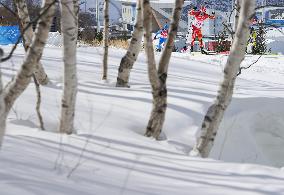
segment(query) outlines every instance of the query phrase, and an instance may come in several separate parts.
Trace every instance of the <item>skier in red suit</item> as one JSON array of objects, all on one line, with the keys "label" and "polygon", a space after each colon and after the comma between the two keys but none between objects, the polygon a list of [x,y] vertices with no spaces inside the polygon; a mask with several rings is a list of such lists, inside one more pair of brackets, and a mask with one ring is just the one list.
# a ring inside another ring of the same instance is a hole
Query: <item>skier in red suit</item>
[{"label": "skier in red suit", "polygon": [[197,10],[197,7],[196,7],[189,11],[189,15],[192,16],[194,16],[194,20],[192,24],[192,36],[191,47],[191,51],[193,51],[194,42],[197,36],[201,50],[202,53],[206,53],[204,51],[202,39],[202,33],[201,29],[204,21],[209,18],[210,19],[215,19],[215,15],[214,11],[212,14],[214,15],[210,15],[206,13],[206,8],[203,6],[202,5],[200,10]]}]

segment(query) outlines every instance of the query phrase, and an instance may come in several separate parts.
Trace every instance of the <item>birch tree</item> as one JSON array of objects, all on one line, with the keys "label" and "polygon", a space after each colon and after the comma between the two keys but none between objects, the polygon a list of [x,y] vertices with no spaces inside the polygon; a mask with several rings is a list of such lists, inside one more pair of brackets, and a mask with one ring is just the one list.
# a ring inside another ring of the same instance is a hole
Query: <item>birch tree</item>
[{"label": "birch tree", "polygon": [[[18,15],[21,25],[21,29],[23,36],[23,41],[26,53],[31,43],[33,35],[33,32],[32,25],[30,25],[30,19],[26,2],[25,0],[14,0],[14,4],[15,4]],[[45,85],[47,84],[49,80],[47,75],[44,70],[43,66],[40,61],[36,66],[36,69],[33,75],[33,79],[35,84],[36,94],[37,92],[36,112],[39,120],[40,126],[41,129],[44,130],[43,118],[40,111],[41,98],[40,85]]]},{"label": "birch tree", "polygon": [[51,25],[55,10],[55,4],[56,0],[43,0],[43,7],[41,13],[41,17],[38,22],[35,33],[30,46],[27,51],[23,62],[20,69],[17,73],[15,77],[3,88],[5,89],[0,90],[0,106],[3,97],[5,106],[0,108],[0,146],[2,143],[3,136],[5,132],[5,124],[7,116],[16,99],[19,97],[29,84],[34,71],[35,71],[36,66],[39,62],[48,36],[49,30]]},{"label": "birch tree", "polygon": [[193,155],[199,155],[203,157],[208,157],[209,154],[212,147],[220,124],[224,115],[224,113],[231,101],[236,78],[240,67],[241,62],[243,61],[248,40],[250,31],[249,32],[250,22],[253,17],[255,13],[255,1],[249,0],[242,0],[241,5],[240,16],[239,18],[235,36],[231,50],[225,66],[224,73],[223,81],[221,82],[219,90],[214,104],[210,106],[203,120],[201,130],[201,134],[197,141],[196,145],[191,153]]},{"label": "birch tree", "polygon": [[243,0],[235,0],[235,18],[234,25],[234,29],[233,29],[236,34],[236,32],[237,28],[239,19],[239,15],[241,6],[241,1]]},{"label": "birch tree", "polygon": [[64,83],[62,100],[61,107],[61,113],[59,130],[61,133],[65,133],[69,134],[73,133],[74,129],[74,121],[76,100],[77,90],[77,81],[76,58],[77,40],[78,26],[78,0],[72,0],[74,1],[66,0],[61,0],[61,25],[63,37],[63,49],[64,57],[63,55],[64,67]]},{"label": "birch tree", "polygon": [[3,140],[4,135],[5,133],[6,125],[6,121],[5,104],[4,99],[3,88],[1,74],[0,75],[0,94],[1,92],[0,97],[0,147],[1,147]]},{"label": "birch tree", "polygon": [[[6,125],[5,108],[4,95],[3,91],[2,76],[1,71],[0,74],[0,147],[2,143],[2,140],[4,136]],[[3,50],[0,47],[0,60],[1,60],[4,54]]]},{"label": "birch tree", "polygon": [[104,47],[103,64],[103,74],[102,78],[103,80],[107,80],[108,64],[108,56],[109,38],[109,0],[105,0],[104,3],[104,30],[103,41]]},{"label": "birch tree", "polygon": [[[26,0],[14,0],[14,3],[16,6],[19,18],[21,22],[22,29],[25,29],[25,31],[23,35],[24,40],[24,45],[26,52],[29,47],[32,41],[33,33],[32,25],[31,24],[29,28],[27,28],[31,21],[30,20],[30,19],[26,2]],[[47,84],[49,80],[47,75],[44,70],[43,66],[41,62],[40,62],[36,64],[36,67],[34,73],[36,79],[38,83],[42,85],[46,85]]]},{"label": "birch tree", "polygon": [[130,44],[126,53],[121,60],[120,65],[118,71],[117,81],[116,86],[119,87],[129,87],[129,81],[130,73],[141,49],[141,45],[143,33],[143,25],[142,10],[141,6],[142,2],[141,1],[143,0],[137,0],[136,15],[136,21]]},{"label": "birch tree", "polygon": [[35,76],[35,74],[33,74],[33,78],[35,86],[35,88],[37,96],[36,108],[36,112],[38,117],[40,128],[41,130],[45,130],[44,125],[43,119],[42,115],[40,111],[41,103],[41,97],[40,86]]},{"label": "birch tree", "polygon": [[152,9],[149,0],[143,0],[143,24],[145,31],[144,37],[145,39],[145,49],[147,58],[149,79],[151,84],[153,98],[153,102],[151,114],[148,123],[146,131],[145,136],[149,137],[153,137],[156,139],[158,139],[162,130],[163,125],[165,118],[166,111],[167,105],[167,89],[166,85],[167,75],[169,63],[171,56],[172,51],[174,47],[174,40],[176,36],[183,4],[185,0],[175,0],[175,7],[173,13],[173,18],[170,27],[166,44],[161,56],[158,67],[158,71],[156,68],[152,38],[151,28],[152,24]]}]

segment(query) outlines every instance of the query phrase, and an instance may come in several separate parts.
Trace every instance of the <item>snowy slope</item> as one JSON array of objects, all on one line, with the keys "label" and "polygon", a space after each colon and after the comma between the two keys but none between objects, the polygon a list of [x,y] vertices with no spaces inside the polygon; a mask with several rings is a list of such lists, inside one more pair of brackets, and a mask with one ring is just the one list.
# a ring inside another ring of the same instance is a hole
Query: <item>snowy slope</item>
[{"label": "snowy slope", "polygon": [[267,47],[269,50],[270,48],[272,53],[280,53],[284,54],[284,27],[280,28],[272,28],[268,30],[266,35],[267,41]]},{"label": "snowy slope", "polygon": [[[169,103],[164,130],[168,140],[158,142],[144,137],[143,135],[151,109],[151,93],[147,76],[145,54],[141,54],[131,76],[131,89],[114,88],[119,62],[125,51],[111,48],[109,60],[109,82],[101,82],[102,48],[80,47],[78,53],[79,86],[76,119],[75,125],[78,135],[65,136],[56,133],[58,122],[62,83],[62,61],[61,48],[50,47],[45,49],[43,61],[52,83],[42,89],[43,97],[42,110],[47,131],[43,132],[38,130],[38,125],[34,109],[35,91],[32,83],[16,103],[8,119],[7,135],[0,156],[0,195],[16,195],[47,194],[58,195],[68,194],[72,195],[85,194],[157,194],[161,195],[186,194],[218,195],[223,194],[284,194],[284,171],[275,167],[283,167],[284,125],[282,120],[284,103],[284,77],[284,56],[264,56],[250,70],[244,70],[237,81],[234,98],[221,126],[217,141],[211,155],[215,160],[189,157],[188,153],[193,145],[205,111],[215,98],[226,56],[205,56],[174,53],[170,65],[168,81]],[[2,74],[6,83],[15,73],[16,67],[23,59],[23,49],[19,48],[12,61],[1,64]],[[248,65],[256,60],[258,56],[248,56],[242,65]]]}]

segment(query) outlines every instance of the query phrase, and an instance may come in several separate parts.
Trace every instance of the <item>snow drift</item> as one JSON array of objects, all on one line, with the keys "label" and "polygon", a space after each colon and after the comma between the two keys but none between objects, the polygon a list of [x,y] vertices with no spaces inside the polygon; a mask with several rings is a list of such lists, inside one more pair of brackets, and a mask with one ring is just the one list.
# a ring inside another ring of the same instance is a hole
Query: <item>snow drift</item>
[{"label": "snow drift", "polygon": [[211,157],[226,161],[256,163],[279,167],[284,167],[284,122],[283,118],[284,114],[284,100],[279,98],[250,98],[246,99],[234,99],[228,110],[218,133],[217,140],[211,153]]}]

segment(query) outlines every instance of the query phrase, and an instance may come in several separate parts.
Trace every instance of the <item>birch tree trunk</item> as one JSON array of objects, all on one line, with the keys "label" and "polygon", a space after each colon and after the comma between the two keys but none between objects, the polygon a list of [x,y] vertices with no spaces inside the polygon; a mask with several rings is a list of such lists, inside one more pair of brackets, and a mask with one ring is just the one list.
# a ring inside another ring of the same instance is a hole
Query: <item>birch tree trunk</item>
[{"label": "birch tree trunk", "polygon": [[152,22],[151,24],[152,18],[152,12],[149,0],[143,0],[143,4],[142,8],[143,14],[143,26],[145,31],[144,36],[144,42],[146,55],[147,59],[148,69],[148,74],[151,86],[153,91],[158,89],[159,87],[159,80],[157,72],[155,59],[154,50],[152,42]]},{"label": "birch tree trunk", "polygon": [[175,0],[175,7],[173,13],[173,19],[170,26],[168,37],[164,50],[163,50],[159,64],[158,71],[156,69],[154,56],[154,52],[152,42],[151,25],[152,10],[149,3],[149,0],[143,0],[143,10],[144,20],[143,22],[145,30],[145,37],[147,45],[145,46],[148,61],[148,65],[149,77],[152,89],[153,101],[153,106],[149,121],[147,127],[146,131],[145,136],[149,137],[159,138],[164,123],[167,105],[167,90],[166,83],[168,68],[169,63],[174,45],[174,40],[176,36],[179,24],[180,17],[184,0]]},{"label": "birch tree trunk", "polygon": [[235,17],[234,30],[235,34],[237,29],[239,18],[239,14],[241,6],[241,1],[243,0],[235,0],[235,8],[236,10]]},{"label": "birch tree trunk", "polygon": [[[15,5],[16,5],[19,18],[21,21],[22,29],[26,29],[30,22],[30,19],[26,2],[25,0],[14,0]],[[47,74],[46,74],[44,69],[43,66],[39,60],[39,63],[36,64],[36,67],[34,72],[36,79],[40,85],[46,85],[49,81]],[[23,38],[24,36],[24,46],[26,51],[27,51],[32,41],[33,33],[32,24],[24,33]]]},{"label": "birch tree trunk", "polygon": [[[16,99],[19,97],[29,84],[37,63],[38,63],[42,55],[43,50],[47,39],[52,20],[55,10],[55,0],[45,0],[43,2],[42,15],[38,22],[36,30],[30,46],[27,52],[21,67],[16,76],[6,85],[3,90],[1,86],[0,93],[0,143],[5,133],[5,124],[7,116]],[[4,102],[4,108],[3,105],[3,100]]]},{"label": "birch tree trunk", "polygon": [[6,123],[6,113],[5,108],[4,95],[3,91],[2,78],[0,73],[0,147],[2,146],[3,138],[5,133]]},{"label": "birch tree trunk", "polygon": [[64,54],[63,61],[64,59],[64,84],[62,101],[61,108],[61,112],[59,132],[63,133],[70,134],[74,132],[74,121],[76,100],[77,88],[77,81],[76,58],[77,40],[78,26],[78,17],[76,7],[76,1],[65,0],[61,0],[61,24],[63,36]]},{"label": "birch tree trunk", "polygon": [[136,17],[136,22],[134,28],[134,30],[127,53],[125,55],[121,60],[120,65],[118,71],[117,81],[116,86],[119,87],[129,87],[128,82],[129,84],[129,79],[130,73],[141,49],[141,45],[143,33],[143,22],[141,4],[142,4],[141,0],[137,0]]},{"label": "birch tree trunk", "polygon": [[51,24],[55,11],[55,0],[44,0],[43,3],[43,7],[41,13],[43,13],[42,17],[39,19],[35,33],[30,46],[28,49],[22,65],[16,76],[6,85],[4,89],[6,109],[6,113],[8,113],[12,106],[15,101],[27,87],[31,80],[32,75],[42,55],[43,50],[46,42]]},{"label": "birch tree trunk", "polygon": [[196,145],[191,153],[193,155],[199,155],[203,157],[208,157],[209,154],[214,142],[218,129],[223,117],[224,113],[226,109],[230,103],[232,98],[235,81],[240,65],[244,58],[247,42],[249,35],[249,31],[250,21],[254,15],[255,9],[255,1],[247,0],[242,0],[240,16],[235,37],[233,43],[230,54],[226,63],[224,71],[224,77],[219,89],[216,99],[214,104],[210,106],[204,118],[201,129],[201,134],[197,141]]},{"label": "birch tree trunk", "polygon": [[42,130],[45,130],[44,125],[43,118],[40,111],[41,101],[41,97],[40,86],[37,80],[36,79],[34,74],[33,73],[33,78],[34,82],[37,95],[36,110],[36,111],[38,118],[40,126],[41,131]]},{"label": "birch tree trunk", "polygon": [[[1,147],[3,140],[4,135],[6,126],[5,107],[4,96],[3,89],[1,71],[0,73],[0,147]],[[3,56],[3,51],[0,47],[0,61]]]},{"label": "birch tree trunk", "polygon": [[105,0],[104,3],[104,32],[103,39],[104,47],[103,64],[103,73],[102,80],[107,80],[108,64],[108,56],[109,38],[109,0]]},{"label": "birch tree trunk", "polygon": [[[77,30],[78,28],[78,19],[80,7],[79,4],[79,0],[73,0],[74,10],[75,22]],[[77,35],[78,37],[78,33],[77,31]]]},{"label": "birch tree trunk", "polygon": [[[25,0],[14,0],[14,4],[15,4],[19,19],[20,19],[21,26],[21,30],[23,35],[23,40],[25,51],[27,52],[32,40],[33,32],[32,25],[28,28],[27,28],[30,23],[30,19],[26,2]],[[45,72],[41,63],[40,62],[36,65],[36,69],[33,75],[33,78],[35,85],[37,95],[36,110],[37,115],[39,120],[40,126],[41,129],[44,130],[43,120],[42,116],[40,112],[41,95],[40,88],[40,84],[45,85],[47,84],[49,80],[46,73]]]}]

